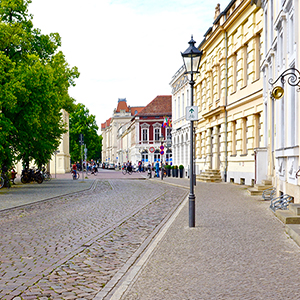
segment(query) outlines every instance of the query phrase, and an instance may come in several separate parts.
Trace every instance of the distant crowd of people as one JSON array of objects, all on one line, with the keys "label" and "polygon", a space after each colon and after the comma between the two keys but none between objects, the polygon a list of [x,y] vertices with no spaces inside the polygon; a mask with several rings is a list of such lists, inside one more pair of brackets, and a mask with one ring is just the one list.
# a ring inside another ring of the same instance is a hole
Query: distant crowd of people
[{"label": "distant crowd of people", "polygon": [[90,160],[92,161],[83,161],[82,166],[81,163],[79,161],[75,162],[74,163],[72,166],[72,171],[75,175],[76,176],[77,171],[81,172],[83,170],[90,171],[92,172],[96,170],[99,166],[99,164],[92,159]]}]

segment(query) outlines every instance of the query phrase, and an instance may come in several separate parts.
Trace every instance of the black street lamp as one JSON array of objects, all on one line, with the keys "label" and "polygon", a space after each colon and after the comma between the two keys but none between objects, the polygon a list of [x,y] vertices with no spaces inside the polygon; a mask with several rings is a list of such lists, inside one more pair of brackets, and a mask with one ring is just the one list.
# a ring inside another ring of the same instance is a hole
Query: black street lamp
[{"label": "black street lamp", "polygon": [[[193,106],[193,91],[195,82],[193,79],[193,75],[200,72],[198,71],[201,59],[203,52],[194,46],[196,42],[194,41],[192,35],[189,45],[190,45],[185,52],[181,54],[183,58],[184,64],[186,70],[185,74],[190,74],[190,79],[189,83],[191,87],[191,106]],[[190,183],[189,206],[189,227],[195,227],[195,204],[194,183],[194,168],[193,164],[194,160],[193,141],[193,120],[191,120],[190,129]]]}]

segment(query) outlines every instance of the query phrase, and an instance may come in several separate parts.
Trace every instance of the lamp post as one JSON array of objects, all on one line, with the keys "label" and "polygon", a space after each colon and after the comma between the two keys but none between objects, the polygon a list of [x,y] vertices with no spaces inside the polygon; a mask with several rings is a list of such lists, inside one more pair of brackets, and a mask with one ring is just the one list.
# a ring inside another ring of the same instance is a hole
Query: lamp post
[{"label": "lamp post", "polygon": [[[191,88],[191,106],[193,106],[193,91],[195,82],[193,76],[196,73],[200,73],[198,71],[203,51],[201,51],[195,47],[195,42],[192,36],[189,42],[189,47],[181,54],[183,58],[184,64],[186,70],[185,74],[190,74],[189,80],[190,79],[189,83]],[[194,168],[193,164],[194,160],[193,141],[194,138],[193,133],[193,121],[191,118],[190,129],[190,182],[189,205],[189,227],[195,227],[195,204],[194,183]]]},{"label": "lamp post", "polygon": [[161,160],[161,180],[163,180],[163,160],[164,148],[163,144],[164,140],[164,138],[163,134],[161,134],[160,139],[161,144],[160,148],[161,152],[160,150]]}]

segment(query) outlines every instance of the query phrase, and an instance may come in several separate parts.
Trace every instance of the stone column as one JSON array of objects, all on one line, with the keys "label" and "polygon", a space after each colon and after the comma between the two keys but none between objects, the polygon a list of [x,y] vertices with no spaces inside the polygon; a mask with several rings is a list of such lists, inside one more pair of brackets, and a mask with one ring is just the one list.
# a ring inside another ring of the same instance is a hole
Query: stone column
[{"label": "stone column", "polygon": [[206,169],[211,169],[212,167],[212,129],[210,128],[207,129],[206,140]]},{"label": "stone column", "polygon": [[219,169],[219,126],[214,126],[213,133],[213,137],[212,154],[212,169]]}]

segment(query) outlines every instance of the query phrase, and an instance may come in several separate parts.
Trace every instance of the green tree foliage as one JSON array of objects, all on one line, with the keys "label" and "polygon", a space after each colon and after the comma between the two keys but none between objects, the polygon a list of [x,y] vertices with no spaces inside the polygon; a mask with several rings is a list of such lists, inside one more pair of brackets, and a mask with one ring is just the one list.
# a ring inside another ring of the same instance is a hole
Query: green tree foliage
[{"label": "green tree foliage", "polygon": [[33,28],[32,17],[28,12],[28,5],[32,0],[0,0],[0,129],[0,164],[10,165],[13,159],[23,160],[26,165],[33,159],[39,166],[48,162],[59,144],[61,136],[65,131],[65,125],[62,121],[62,109],[72,112],[73,100],[68,94],[68,88],[75,85],[74,80],[80,75],[76,67],[70,68],[62,52],[56,51],[61,44],[61,40],[58,32],[47,35],[41,34],[40,30]]},{"label": "green tree foliage", "polygon": [[74,111],[70,115],[69,121],[70,123],[69,127],[70,139],[70,153],[72,162],[81,160],[81,147],[79,144],[79,134],[83,134],[84,138],[84,142],[86,146],[87,150],[87,159],[90,160],[92,159],[97,160],[101,159],[102,143],[102,137],[97,134],[98,127],[95,120],[95,116],[89,113],[89,111],[83,104],[79,103],[75,106]]}]

